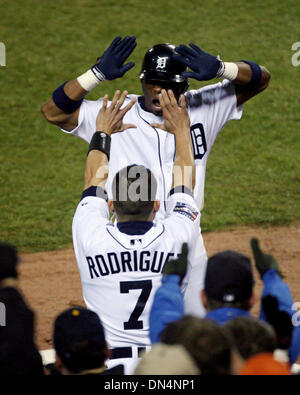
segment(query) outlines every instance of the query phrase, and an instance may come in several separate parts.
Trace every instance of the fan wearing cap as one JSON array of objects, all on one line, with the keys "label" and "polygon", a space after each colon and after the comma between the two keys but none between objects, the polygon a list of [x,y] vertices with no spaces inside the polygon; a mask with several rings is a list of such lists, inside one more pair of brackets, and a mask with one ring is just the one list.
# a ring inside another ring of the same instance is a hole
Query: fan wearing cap
[{"label": "fan wearing cap", "polygon": [[55,367],[55,371],[63,375],[124,375],[124,365],[118,365],[110,369],[106,369],[105,360],[109,358],[110,352],[106,342],[104,330],[100,319],[97,314],[88,309],[81,307],[75,307],[60,313],[54,322],[53,341],[56,354]]},{"label": "fan wearing cap", "polygon": [[204,283],[204,289],[201,293],[202,301],[208,312],[206,317],[212,319],[218,323],[222,324],[237,316],[250,316],[249,312],[254,304],[255,299],[253,290],[254,284],[254,280],[251,265],[249,258],[244,255],[234,251],[223,251],[209,258]]},{"label": "fan wearing cap", "polygon": [[[251,61],[223,62],[219,57],[205,52],[194,44],[177,46],[167,43],[161,43],[155,45],[146,51],[138,77],[141,82],[142,94],[130,94],[124,103],[125,107],[133,97],[137,99],[135,105],[125,114],[124,123],[136,125],[136,128],[128,128],[125,133],[112,135],[109,168],[109,176],[106,187],[109,199],[112,195],[112,179],[121,169],[136,163],[149,169],[155,176],[158,186],[158,198],[161,204],[155,220],[159,221],[165,217],[167,196],[172,183],[172,172],[175,154],[175,137],[166,132],[162,115],[162,106],[159,100],[159,96],[163,89],[171,89],[178,101],[180,94],[185,94],[190,120],[190,127],[196,170],[196,180],[193,193],[199,210],[203,208],[206,167],[208,157],[217,135],[228,121],[241,119],[244,103],[267,88],[271,76],[266,68]],[[97,63],[77,78],[64,83],[55,90],[51,98],[41,106],[41,110],[46,119],[51,123],[60,127],[63,132],[76,136],[90,143],[96,124],[97,115],[103,104],[104,90],[107,82],[123,77],[136,64],[132,61],[127,62],[137,45],[136,36],[127,36],[123,38],[117,36],[98,59]],[[192,280],[187,286],[185,297],[185,307],[188,313],[203,316],[204,310],[200,300],[197,296],[203,287],[203,278],[207,261],[207,255],[199,228],[199,236],[193,252],[194,262]],[[188,90],[190,78],[199,81],[215,81],[198,89]],[[97,100],[87,100],[86,96],[94,89],[98,89],[101,97]]]},{"label": "fan wearing cap", "polygon": [[[204,282],[204,289],[199,293],[207,312],[205,318],[210,319],[221,325],[226,323],[236,317],[252,317],[250,311],[255,302],[254,289],[254,279],[250,259],[243,254],[233,251],[224,251],[209,257]],[[277,262],[271,255],[265,254],[261,250],[257,239],[251,239],[251,246],[255,261],[255,265],[264,285],[260,310],[260,319],[266,321],[273,326],[277,337],[277,347],[287,352],[290,363],[295,363],[300,353],[300,326],[292,326],[292,318],[295,313],[293,309],[293,299],[288,286],[282,279],[282,275]],[[178,285],[184,275],[186,260],[181,257],[176,260],[170,260],[165,266],[162,286],[156,292],[150,314],[150,338],[153,344],[160,340],[160,335],[167,324],[172,321],[180,319],[184,312],[180,288]],[[181,264],[177,265],[179,260]]]}]

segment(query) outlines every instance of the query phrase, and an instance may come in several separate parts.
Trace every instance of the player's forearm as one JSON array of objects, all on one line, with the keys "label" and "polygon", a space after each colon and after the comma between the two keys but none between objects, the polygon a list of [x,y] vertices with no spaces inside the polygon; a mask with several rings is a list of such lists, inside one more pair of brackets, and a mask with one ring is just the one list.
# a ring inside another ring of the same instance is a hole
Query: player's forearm
[{"label": "player's forearm", "polygon": [[238,68],[238,72],[237,77],[232,81],[235,83],[236,87],[237,106],[238,106],[244,103],[248,100],[261,92],[266,89],[269,83],[271,76],[268,70],[264,67],[253,63],[250,65],[244,62],[237,62]]},{"label": "player's forearm", "polygon": [[[41,111],[47,120],[52,123],[60,123],[64,122],[70,118],[70,113],[67,113],[57,106],[54,101],[52,96],[47,102],[42,105]],[[69,99],[74,101],[78,101],[84,98],[88,92],[82,88],[80,84],[78,83],[77,79],[66,82],[68,83],[64,85],[63,89],[65,93]]]},{"label": "player's forearm", "polygon": [[[249,64],[248,64],[244,62],[237,62],[235,63],[238,67],[238,72],[237,76],[234,81],[235,84],[240,85],[246,85],[250,83],[252,79],[253,76],[253,72]],[[271,75],[270,77],[270,72],[264,67],[263,66],[259,66],[261,73],[261,79],[259,83],[255,88],[255,89],[259,89],[261,90],[265,89],[268,85]]]},{"label": "player's forearm", "polygon": [[179,133],[175,136],[176,146],[176,151],[174,163],[173,176],[173,188],[183,185],[187,187],[191,190],[193,190],[195,185],[195,166],[193,150],[190,136],[190,132],[188,129],[183,132]]},{"label": "player's forearm", "polygon": [[104,190],[108,175],[108,160],[106,154],[98,150],[93,150],[89,152],[87,159],[85,173],[84,190],[92,186],[101,186]]}]

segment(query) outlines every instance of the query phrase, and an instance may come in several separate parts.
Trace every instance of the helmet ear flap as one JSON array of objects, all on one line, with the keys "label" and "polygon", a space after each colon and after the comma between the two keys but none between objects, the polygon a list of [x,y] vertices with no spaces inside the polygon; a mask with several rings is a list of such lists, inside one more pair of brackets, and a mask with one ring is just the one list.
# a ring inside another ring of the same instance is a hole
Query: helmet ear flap
[{"label": "helmet ear flap", "polygon": [[176,82],[172,84],[172,87],[171,87],[176,97],[177,95],[178,99],[180,95],[185,93],[188,90],[189,84],[187,80],[184,81],[179,83],[176,83]]},{"label": "helmet ear flap", "polygon": [[185,82],[184,80],[184,86],[183,86],[181,94],[183,94],[188,90],[189,84],[187,79]]}]

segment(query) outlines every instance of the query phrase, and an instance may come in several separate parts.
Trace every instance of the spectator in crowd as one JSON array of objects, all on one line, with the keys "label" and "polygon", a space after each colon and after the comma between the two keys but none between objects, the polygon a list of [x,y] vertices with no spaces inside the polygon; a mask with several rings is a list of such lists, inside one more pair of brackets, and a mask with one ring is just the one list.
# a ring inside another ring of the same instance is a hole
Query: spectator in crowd
[{"label": "spectator in crowd", "polygon": [[254,279],[249,258],[244,255],[234,251],[224,251],[210,257],[208,263],[206,272],[204,289],[201,293],[201,297],[207,312],[206,318],[211,319],[219,324],[225,324],[228,320],[238,316],[250,316],[250,310],[253,306],[255,301],[254,290]]},{"label": "spectator in crowd", "polygon": [[159,343],[153,346],[149,352],[144,352],[141,359],[134,372],[135,375],[196,375],[200,374],[199,369],[191,355],[188,352],[182,345],[168,345]]},{"label": "spectator in crowd", "polygon": [[109,357],[109,350],[105,338],[104,330],[101,322],[97,314],[83,307],[75,307],[65,311],[58,315],[54,324],[53,341],[56,354],[54,369],[50,369],[58,374],[67,375],[120,375],[124,374],[124,369],[123,365],[118,365],[111,369],[106,369],[105,362]]},{"label": "spectator in crowd", "polygon": [[16,248],[10,244],[0,243],[0,300],[1,304],[0,319],[1,323],[0,328],[0,375],[29,376],[43,375],[44,371],[41,357],[35,344],[34,335],[34,313],[28,306],[18,286],[18,272],[17,267],[20,260]]},{"label": "spectator in crowd", "polygon": [[[203,303],[207,310],[206,318],[210,319],[219,324],[224,324],[233,318],[242,316],[251,317],[250,310],[254,303],[254,281],[249,258],[237,252],[231,251],[225,251],[209,257],[204,285],[204,290],[200,293]],[[265,321],[271,317],[281,347],[284,342],[288,350],[289,359],[291,364],[296,361],[300,352],[300,327],[288,325],[286,321],[287,314],[290,320],[295,312],[292,310],[293,300],[288,285],[284,282],[277,261],[270,255],[264,254],[260,248],[257,239],[251,239],[251,245],[255,260],[256,267],[264,284],[262,295],[262,301],[267,296],[273,296],[277,301],[277,309],[285,326],[284,335],[285,339],[280,339],[283,335],[280,331],[280,325],[276,327],[276,313],[274,317],[274,306],[267,304],[269,307],[267,313],[261,304],[260,318]],[[182,298],[179,286],[185,272],[187,251],[183,249],[182,254],[177,260],[168,262],[163,271],[165,275],[161,286],[156,293],[150,315],[150,336],[152,343],[158,342],[163,329],[169,322],[180,319],[184,313]]]},{"label": "spectator in crowd", "polygon": [[228,375],[232,374],[231,364],[232,354],[234,352],[232,342],[230,338],[220,326],[210,320],[197,318],[192,316],[186,315],[179,320],[169,323],[163,331],[161,335],[161,343],[172,345],[181,344],[188,351],[195,361],[202,375]]},{"label": "spectator in crowd", "polygon": [[232,338],[237,349],[242,358],[246,360],[255,355],[261,353],[273,353],[277,346],[276,335],[274,329],[270,325],[263,321],[255,318],[242,316],[243,317],[236,317],[226,323],[223,328]]}]

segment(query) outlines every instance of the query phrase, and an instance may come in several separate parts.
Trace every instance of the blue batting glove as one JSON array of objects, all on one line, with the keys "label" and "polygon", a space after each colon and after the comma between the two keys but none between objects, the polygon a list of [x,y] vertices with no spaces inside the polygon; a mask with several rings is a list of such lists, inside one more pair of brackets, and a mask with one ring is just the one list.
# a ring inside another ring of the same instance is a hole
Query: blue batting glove
[{"label": "blue batting glove", "polygon": [[219,70],[222,66],[222,62],[218,58],[207,53],[200,49],[199,47],[192,43],[189,43],[190,47],[185,45],[181,45],[175,49],[178,54],[174,54],[172,57],[190,68],[194,72],[184,72],[180,75],[185,78],[192,78],[196,79],[200,81],[205,81],[210,80],[216,77]]},{"label": "blue batting glove", "polygon": [[122,40],[120,36],[119,36],[114,39],[110,45],[105,51],[98,61],[91,69],[95,75],[100,81],[107,80],[112,80],[121,77],[136,64],[132,62],[123,65],[123,64],[133,51],[136,46],[136,38],[133,36],[127,36]]}]

